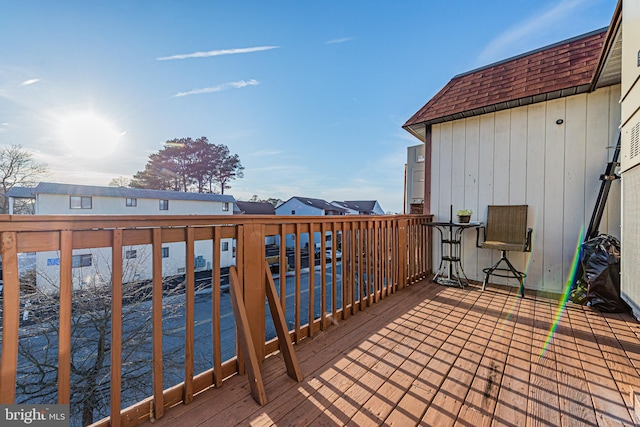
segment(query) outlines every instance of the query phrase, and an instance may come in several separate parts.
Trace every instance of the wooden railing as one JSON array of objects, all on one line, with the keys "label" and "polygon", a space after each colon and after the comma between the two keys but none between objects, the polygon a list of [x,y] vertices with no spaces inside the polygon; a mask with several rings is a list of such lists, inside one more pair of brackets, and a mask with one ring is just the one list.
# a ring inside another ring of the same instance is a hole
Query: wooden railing
[{"label": "wooden railing", "polygon": [[[278,349],[278,338],[266,340],[265,275],[265,240],[271,236],[280,242],[278,252],[280,269],[279,292],[282,309],[287,308],[287,274],[293,277],[293,311],[285,314],[293,318],[289,333],[294,344],[326,329],[335,321],[345,319],[410,284],[424,278],[432,270],[429,228],[421,225],[431,220],[431,216],[339,216],[317,217],[283,216],[88,216],[15,216],[0,216],[0,237],[4,286],[2,298],[2,348],[0,371],[0,404],[13,404],[16,400],[16,377],[21,326],[21,297],[18,254],[56,251],[59,255],[59,324],[57,340],[57,402],[33,402],[70,404],[71,398],[72,314],[74,299],[73,250],[101,248],[111,252],[110,384],[110,417],[96,423],[104,426],[135,425],[149,419],[162,417],[166,408],[182,403],[189,404],[195,394],[211,386],[221,387],[225,378],[245,371],[242,354],[223,360],[220,328],[221,310],[220,243],[225,239],[234,239],[238,280],[243,285],[243,298],[258,362]],[[167,388],[163,384],[163,295],[162,244],[174,242],[185,242],[185,266],[194,266],[194,243],[201,240],[212,241],[211,311],[212,315],[212,369],[194,373],[194,299],[196,280],[193,268],[186,268],[184,275],[184,381]],[[152,253],[151,310],[152,325],[150,370],[153,383],[151,396],[122,410],[122,375],[123,305],[123,248],[149,244]],[[295,235],[292,271],[285,273],[291,254],[286,248],[287,235]],[[301,261],[305,246],[308,250],[308,284],[302,284],[303,269]],[[316,286],[320,288],[320,311],[316,312]],[[307,293],[308,304],[302,307],[302,292]],[[314,268],[320,270],[320,283],[316,283]],[[305,233],[309,243],[303,247],[300,240]],[[300,315],[306,311],[307,322],[302,324]],[[331,235],[331,247],[327,246],[325,235]],[[315,260],[318,245],[320,261]],[[316,242],[316,232],[322,237]]]}]

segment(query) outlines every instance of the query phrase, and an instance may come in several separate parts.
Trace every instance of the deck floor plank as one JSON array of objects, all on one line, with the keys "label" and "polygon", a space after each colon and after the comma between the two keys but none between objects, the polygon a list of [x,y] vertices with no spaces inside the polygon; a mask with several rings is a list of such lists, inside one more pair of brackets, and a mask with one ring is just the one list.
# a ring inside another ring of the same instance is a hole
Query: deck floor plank
[{"label": "deck floor plank", "polygon": [[587,382],[598,424],[606,426],[623,425],[634,425],[627,407],[625,405],[624,398],[620,394],[619,390],[614,378],[609,369],[588,321],[586,312],[591,310],[573,310],[567,311],[574,334],[581,363]]},{"label": "deck floor plank", "polygon": [[281,354],[269,357],[261,367],[269,402],[261,407],[252,400],[246,375],[237,375],[226,380],[221,388],[211,388],[196,396],[191,404],[168,409],[163,417],[155,421],[154,426],[252,425],[257,426],[352,425],[454,425],[468,427],[511,425],[607,426],[612,425],[635,425],[630,399],[631,388],[640,391],[640,325],[626,314],[602,314],[588,308],[568,304],[560,310],[558,300],[529,290],[525,299],[517,297],[513,288],[495,285],[483,292],[475,285],[462,289],[439,286],[425,280],[415,284],[322,331],[294,346],[304,379],[300,384],[288,378]]},{"label": "deck floor plank", "polygon": [[[562,314],[562,320],[556,329],[554,337],[557,367],[557,379],[561,418],[561,425],[569,427],[597,426],[596,416],[588,390],[588,384],[580,362],[580,356],[578,352],[572,329],[568,323],[568,315],[565,310]],[[567,311],[577,309],[568,306]]]},{"label": "deck floor plank", "polygon": [[540,301],[535,303],[534,324],[530,361],[531,365],[529,395],[527,415],[527,426],[560,426],[559,401],[556,368],[554,341],[549,339],[551,332],[553,320],[549,303],[545,301]]},{"label": "deck floor plank", "polygon": [[608,367],[619,388],[627,406],[632,408],[633,404],[631,400],[631,390],[640,391],[640,378],[637,371],[634,366],[628,364],[629,358],[623,349],[620,340],[623,337],[615,335],[605,317],[599,313],[595,312],[589,312],[587,318],[596,340],[601,350]]},{"label": "deck floor plank", "polygon": [[[440,324],[438,329],[433,335],[434,339],[430,340],[434,346],[435,353],[424,367],[417,375],[407,392],[385,420],[385,425],[405,425],[419,423],[445,379],[452,366],[454,361],[460,350],[460,338],[453,333],[479,296],[468,293],[461,294],[456,290],[451,299],[443,295],[438,298],[447,298],[451,304],[461,301]],[[466,305],[465,302],[472,302]]]},{"label": "deck floor plank", "polygon": [[494,304],[495,294],[491,293],[482,293],[470,311],[455,329],[459,331],[463,331],[464,335],[459,338],[464,339],[459,354],[450,371],[422,419],[423,423],[441,426],[452,425],[456,423],[459,413],[468,394],[481,361],[489,337],[485,335],[484,339],[479,342],[475,339],[482,336],[481,329],[483,325],[482,321],[487,310]]},{"label": "deck floor plank", "polygon": [[[371,395],[384,383],[375,379],[367,378],[370,372],[364,372],[363,377],[356,380],[355,378],[350,388],[343,393],[342,396],[336,394],[334,402],[335,411],[330,418],[335,423],[345,425],[351,417],[357,413],[366,402]],[[435,309],[433,315],[427,316],[422,315],[422,322],[417,324],[414,319],[419,314],[418,312],[412,313],[407,317],[402,325],[395,330],[397,331],[405,325],[411,327],[405,330],[405,337],[408,335],[415,339],[419,337],[423,340],[434,330],[434,319],[446,319],[455,308],[453,305],[437,303],[430,308]],[[374,381],[375,389],[370,385],[369,390],[364,390],[361,385],[370,381]],[[388,368],[388,360],[380,362],[380,369]],[[423,326],[425,332],[416,331],[418,326]],[[386,369],[388,376],[392,376],[393,370]],[[416,368],[420,368],[424,365],[417,365]]]},{"label": "deck floor plank", "polygon": [[529,298],[516,300],[507,322],[514,322],[513,333],[504,366],[503,373],[497,397],[497,401],[491,425],[496,426],[526,425],[529,382],[530,378],[530,364],[531,344],[533,329],[533,315],[534,301]]},{"label": "deck floor plank", "polygon": [[504,312],[506,307],[511,307],[515,302],[516,294],[506,295],[494,293],[490,306],[479,323],[473,336],[470,340],[483,348],[483,353],[469,390],[460,410],[455,425],[464,426],[484,426],[489,424],[492,419],[497,399],[497,394],[502,377],[502,373],[506,360],[513,329],[514,322],[508,322],[505,315],[496,315],[496,312]]}]

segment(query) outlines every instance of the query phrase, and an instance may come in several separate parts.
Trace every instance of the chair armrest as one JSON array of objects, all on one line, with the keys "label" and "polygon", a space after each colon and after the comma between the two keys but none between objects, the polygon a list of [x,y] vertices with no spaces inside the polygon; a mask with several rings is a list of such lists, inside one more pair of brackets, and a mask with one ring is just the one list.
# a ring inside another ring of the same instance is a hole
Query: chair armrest
[{"label": "chair armrest", "polygon": [[482,245],[480,241],[480,231],[482,228],[482,242],[486,241],[485,240],[485,233],[486,231],[485,226],[481,226],[483,227],[477,227],[476,230],[476,247],[481,249]]},{"label": "chair armrest", "polygon": [[531,252],[532,236],[533,229],[532,228],[528,228],[527,232],[526,243],[525,252]]}]

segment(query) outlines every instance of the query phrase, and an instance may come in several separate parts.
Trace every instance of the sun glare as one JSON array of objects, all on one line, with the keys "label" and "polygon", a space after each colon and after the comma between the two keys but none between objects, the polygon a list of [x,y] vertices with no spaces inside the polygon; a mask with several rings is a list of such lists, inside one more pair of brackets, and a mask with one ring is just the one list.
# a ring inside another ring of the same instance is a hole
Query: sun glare
[{"label": "sun glare", "polygon": [[116,150],[122,133],[119,133],[111,123],[103,118],[93,113],[82,113],[65,117],[59,121],[59,135],[61,140],[68,148],[74,156],[85,158],[100,158],[108,156]]}]

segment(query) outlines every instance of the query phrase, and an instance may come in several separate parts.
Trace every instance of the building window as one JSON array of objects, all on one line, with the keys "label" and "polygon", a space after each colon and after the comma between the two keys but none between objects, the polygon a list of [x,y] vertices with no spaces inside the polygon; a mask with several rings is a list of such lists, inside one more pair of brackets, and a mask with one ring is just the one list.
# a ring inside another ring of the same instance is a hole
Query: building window
[{"label": "building window", "polygon": [[92,265],[92,255],[90,254],[83,254],[81,255],[73,255],[72,258],[72,268],[84,267],[88,267]]},{"label": "building window", "polygon": [[126,198],[126,207],[137,207],[137,198]]},{"label": "building window", "polygon": [[224,251],[228,251],[229,249],[229,243],[227,242],[222,242],[221,246],[221,250]]},{"label": "building window", "polygon": [[291,215],[295,215],[296,211],[295,210],[291,210]]},{"label": "building window", "polygon": [[133,259],[137,258],[137,251],[135,250],[129,250],[125,251],[125,258],[128,259]]},{"label": "building window", "polygon": [[84,196],[70,196],[70,208],[73,209],[92,209],[92,197]]},{"label": "building window", "polygon": [[159,209],[162,210],[169,210],[169,200],[160,200],[159,203]]},{"label": "building window", "polygon": [[229,204],[228,202],[224,202],[222,206],[222,210],[225,211],[229,211]]},{"label": "building window", "polygon": [[169,256],[169,247],[162,247],[162,258],[168,258]]}]

